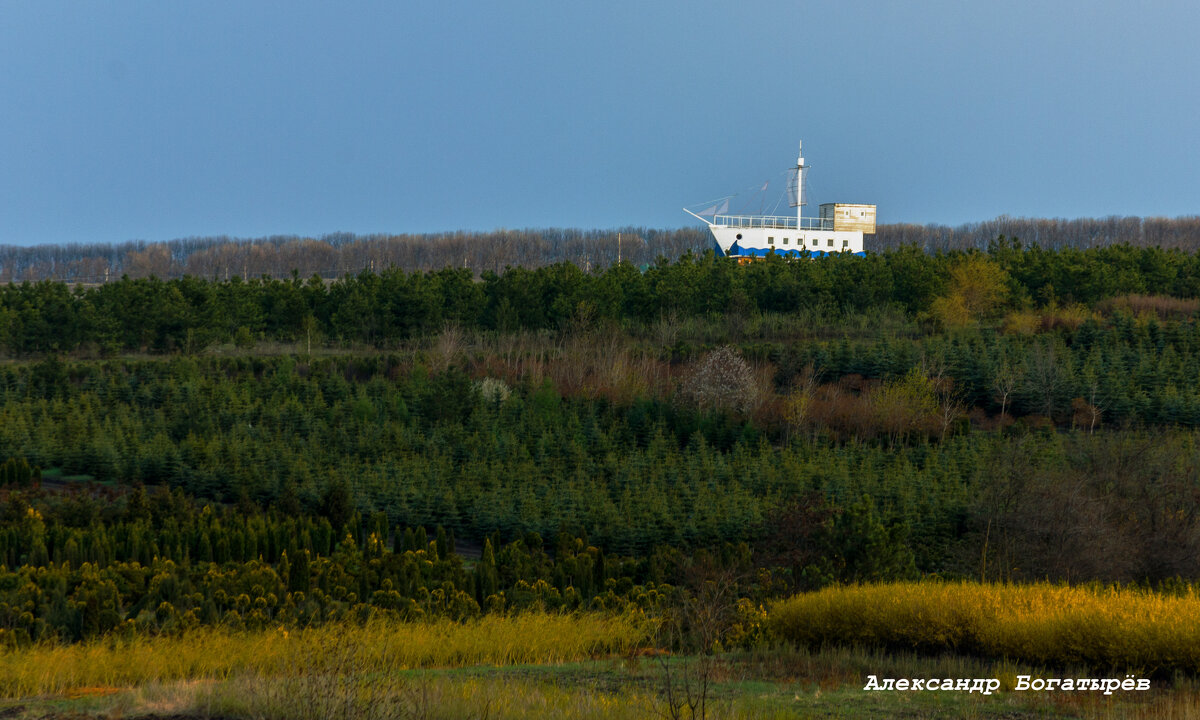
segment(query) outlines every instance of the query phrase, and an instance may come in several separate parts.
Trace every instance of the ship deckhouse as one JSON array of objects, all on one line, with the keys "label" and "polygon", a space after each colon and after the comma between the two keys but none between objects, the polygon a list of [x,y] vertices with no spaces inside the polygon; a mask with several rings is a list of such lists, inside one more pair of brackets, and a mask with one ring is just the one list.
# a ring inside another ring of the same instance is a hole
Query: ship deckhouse
[{"label": "ship deckhouse", "polygon": [[834,203],[820,204],[818,217],[803,217],[806,200],[806,178],[808,169],[801,150],[795,167],[789,173],[788,193],[790,206],[796,208],[796,216],[750,215],[728,215],[728,197],[721,203],[699,212],[685,211],[707,224],[723,254],[738,258],[764,257],[772,252],[786,256],[800,255],[805,251],[814,256],[846,252],[862,255],[864,251],[864,235],[876,233],[876,205]]}]

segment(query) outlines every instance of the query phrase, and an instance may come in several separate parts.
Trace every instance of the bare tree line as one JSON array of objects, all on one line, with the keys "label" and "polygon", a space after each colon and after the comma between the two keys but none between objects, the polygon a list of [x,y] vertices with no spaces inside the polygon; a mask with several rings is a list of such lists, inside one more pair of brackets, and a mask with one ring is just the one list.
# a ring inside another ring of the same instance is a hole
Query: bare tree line
[{"label": "bare tree line", "polygon": [[991,241],[1001,236],[1020,239],[1025,246],[1035,245],[1050,250],[1095,248],[1117,244],[1127,244],[1139,247],[1155,246],[1192,252],[1200,249],[1200,216],[1165,218],[1117,217],[1071,219],[1017,218],[1002,216],[993,220],[956,226],[903,224],[880,225],[873,241],[866,244],[868,250],[881,251],[914,244],[929,252],[986,248]]},{"label": "bare tree line", "polygon": [[[704,227],[661,230],[629,227],[616,230],[536,229],[413,235],[331,233],[317,238],[278,235],[262,238],[198,237],[159,242],[132,241],[118,244],[0,245],[0,282],[51,280],[90,284],[116,280],[123,276],[171,278],[186,275],[217,279],[289,276],[293,271],[306,278],[315,274],[325,278],[395,266],[409,270],[432,270],[447,267],[466,267],[477,273],[502,271],[507,266],[537,267],[567,260],[585,269],[604,268],[621,260],[638,265],[652,263],[660,256],[673,260],[688,250],[702,252],[715,246]],[[1200,249],[1200,216],[1173,218],[1116,217],[1072,220],[1004,217],[988,221],[957,226],[901,224],[880,225],[875,236],[867,238],[867,250],[882,251],[913,244],[929,252],[983,248],[1002,235],[1048,249],[1082,249],[1125,243],[1137,246],[1157,246],[1193,252]]]},{"label": "bare tree line", "polygon": [[652,263],[660,256],[674,259],[685,252],[709,247],[708,231],[697,228],[666,230],[623,228],[618,230],[586,231],[571,229],[504,230],[482,233],[459,232],[436,235],[360,235],[337,233],[315,238],[281,236],[253,239],[221,237],[191,238],[153,243],[134,241],[118,244],[79,244],[26,246],[0,245],[0,283],[51,279],[75,283],[101,283],[127,276],[133,278],[154,276],[163,279],[188,275],[216,279],[301,276],[330,278],[393,267],[409,270],[433,270],[448,267],[466,267],[477,273],[503,271],[506,266],[538,267],[568,260],[585,269],[608,267],[620,260],[636,264]]}]

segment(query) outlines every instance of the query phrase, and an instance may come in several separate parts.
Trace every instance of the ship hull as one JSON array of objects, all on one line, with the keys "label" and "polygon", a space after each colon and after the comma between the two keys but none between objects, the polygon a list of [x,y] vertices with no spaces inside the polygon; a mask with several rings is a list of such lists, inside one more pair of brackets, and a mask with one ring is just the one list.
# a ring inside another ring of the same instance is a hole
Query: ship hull
[{"label": "ship hull", "polygon": [[800,255],[806,251],[813,256],[847,252],[859,255],[863,254],[863,233],[855,231],[813,230],[798,230],[793,228],[750,227],[728,226],[709,224],[710,229],[718,246],[724,255],[735,257],[759,257],[774,253],[786,256]]}]

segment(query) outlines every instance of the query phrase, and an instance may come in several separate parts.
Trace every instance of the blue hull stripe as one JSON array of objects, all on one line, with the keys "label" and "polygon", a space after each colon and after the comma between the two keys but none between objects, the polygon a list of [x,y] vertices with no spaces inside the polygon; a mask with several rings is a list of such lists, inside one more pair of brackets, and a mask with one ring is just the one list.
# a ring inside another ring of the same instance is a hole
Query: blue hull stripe
[{"label": "blue hull stripe", "polygon": [[[730,248],[729,255],[733,256],[752,257],[764,257],[768,255],[773,251],[776,254],[785,257],[796,257],[801,255],[806,250],[782,250],[778,248],[768,248],[764,249],[748,248],[742,248],[735,242]],[[840,255],[843,253],[837,252],[828,252],[817,250],[815,251],[807,251],[810,257],[822,257],[826,255]],[[865,257],[865,252],[860,251],[851,254],[861,257]]]}]

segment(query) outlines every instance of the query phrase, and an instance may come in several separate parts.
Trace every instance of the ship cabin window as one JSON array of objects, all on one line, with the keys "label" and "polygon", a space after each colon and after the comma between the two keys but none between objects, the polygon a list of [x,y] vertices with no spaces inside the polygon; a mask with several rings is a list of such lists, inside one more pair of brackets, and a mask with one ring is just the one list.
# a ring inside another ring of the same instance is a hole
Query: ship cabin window
[{"label": "ship cabin window", "polygon": [[820,241],[816,238],[814,238],[812,242],[813,247],[818,246],[819,242]]},{"label": "ship cabin window", "polygon": [[789,243],[789,239],[787,238],[783,238],[783,245],[788,245]]},{"label": "ship cabin window", "polygon": [[773,236],[769,236],[768,239],[768,244],[769,246],[773,246],[775,244]]},{"label": "ship cabin window", "polygon": [[842,247],[844,248],[848,248],[849,246],[849,241],[844,239],[842,242]]},{"label": "ship cabin window", "polygon": [[832,247],[834,245],[834,241],[833,238],[829,238],[827,242],[828,247]]}]

